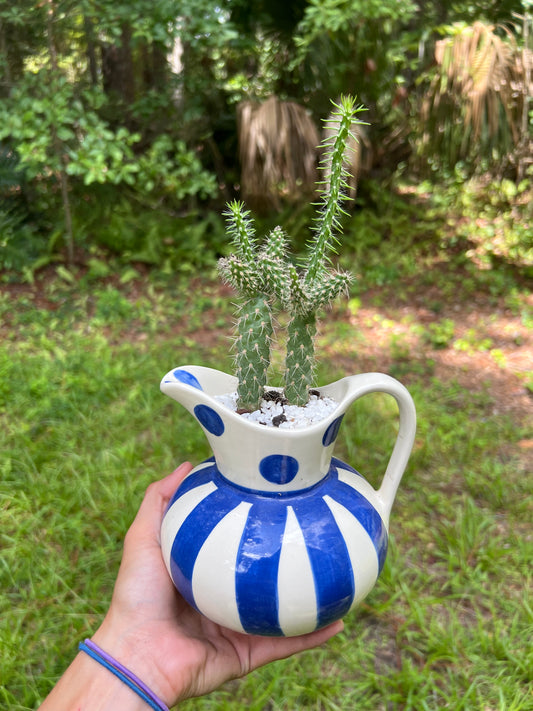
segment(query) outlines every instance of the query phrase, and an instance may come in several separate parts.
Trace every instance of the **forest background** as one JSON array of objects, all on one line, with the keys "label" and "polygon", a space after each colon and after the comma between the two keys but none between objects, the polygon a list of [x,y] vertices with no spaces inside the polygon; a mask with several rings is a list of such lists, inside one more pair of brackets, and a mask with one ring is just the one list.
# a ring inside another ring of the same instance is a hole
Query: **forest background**
[{"label": "forest background", "polygon": [[372,206],[372,188],[365,189],[366,178],[387,187],[399,178],[456,186],[475,173],[504,181],[502,199],[523,204],[531,176],[531,0],[437,3],[392,0],[368,1],[299,0],[292,2],[169,0],[120,2],[104,0],[23,0],[0,5],[0,267],[30,272],[61,256],[70,264],[102,249],[126,259],[173,268],[185,262],[194,264],[223,249],[224,233],[219,210],[228,199],[242,196],[263,213],[288,208],[293,213],[314,184],[318,142],[331,101],[343,93],[354,93],[367,109],[368,130],[361,135],[359,204]]}]

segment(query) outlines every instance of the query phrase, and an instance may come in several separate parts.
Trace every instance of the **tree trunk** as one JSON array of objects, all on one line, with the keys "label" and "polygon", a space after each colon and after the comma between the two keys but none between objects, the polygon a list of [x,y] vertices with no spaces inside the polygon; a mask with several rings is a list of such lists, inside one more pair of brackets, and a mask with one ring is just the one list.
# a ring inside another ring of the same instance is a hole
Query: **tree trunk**
[{"label": "tree trunk", "polygon": [[146,42],[142,44],[139,58],[142,64],[141,72],[144,92],[153,89],[157,89],[163,87],[166,81],[169,67],[167,57],[167,51],[165,46],[154,42],[150,43]]},{"label": "tree trunk", "polygon": [[86,15],[85,14],[83,19],[84,23],[84,28],[87,46],[87,58],[92,87],[96,87],[98,84],[98,71],[94,38],[94,29],[93,20]]},{"label": "tree trunk", "polygon": [[131,48],[131,28],[127,25],[123,25],[120,46],[112,45],[102,45],[101,49],[102,53],[102,69],[104,90],[108,95],[113,94],[117,96],[129,107],[135,99],[135,80],[134,67]]},{"label": "tree trunk", "polygon": [[152,47],[152,86],[157,87],[163,86],[167,79],[168,71],[167,50],[165,46],[153,42]]},{"label": "tree trunk", "polygon": [[522,61],[523,78],[522,81],[522,110],[520,124],[520,137],[515,152],[517,159],[517,173],[516,178],[517,182],[521,182],[524,177],[527,165],[531,163],[531,142],[529,128],[529,116],[531,73],[531,54],[529,50],[529,40],[531,17],[527,11],[522,15],[513,12],[513,17],[522,21],[523,36]]},{"label": "tree trunk", "polygon": [[[72,266],[74,259],[74,245],[71,210],[69,196],[69,189],[68,176],[66,170],[66,156],[64,151],[55,126],[52,126],[52,137],[53,149],[60,161],[59,178],[60,183],[65,223],[65,231],[68,263]],[[58,63],[53,31],[54,13],[54,0],[47,0],[47,36],[51,67],[54,74],[58,73]]]},{"label": "tree trunk", "polygon": [[2,79],[2,84],[8,91],[12,81],[10,67],[8,52],[5,29],[4,24],[0,18],[0,54],[5,58],[4,67],[4,75]]}]

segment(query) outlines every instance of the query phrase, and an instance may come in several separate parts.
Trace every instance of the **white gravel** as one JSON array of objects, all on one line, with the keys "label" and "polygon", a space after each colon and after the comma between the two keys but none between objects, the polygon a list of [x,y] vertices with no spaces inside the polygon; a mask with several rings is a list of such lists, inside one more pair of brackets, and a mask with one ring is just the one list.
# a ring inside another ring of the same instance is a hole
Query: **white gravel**
[{"label": "white gravel", "polygon": [[[308,403],[304,406],[286,405],[268,400],[262,400],[261,409],[251,412],[240,413],[242,417],[254,422],[271,427],[277,426],[281,429],[295,429],[308,426],[327,418],[337,407],[338,403],[330,398],[322,397],[312,394]],[[237,391],[214,398],[232,411],[237,411]]]}]

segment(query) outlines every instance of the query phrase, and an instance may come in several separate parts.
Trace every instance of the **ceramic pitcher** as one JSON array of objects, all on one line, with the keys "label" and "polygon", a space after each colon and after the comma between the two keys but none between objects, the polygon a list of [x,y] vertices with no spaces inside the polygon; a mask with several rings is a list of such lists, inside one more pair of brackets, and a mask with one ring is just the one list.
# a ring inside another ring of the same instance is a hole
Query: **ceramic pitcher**
[{"label": "ceramic pitcher", "polygon": [[[320,394],[335,400],[339,405],[327,419],[299,429],[270,428],[247,420],[215,399],[237,389],[237,380],[233,376],[205,367],[189,365],[171,370],[161,381],[162,391],[183,405],[202,426],[214,455],[196,467],[180,485],[169,504],[162,523],[161,540],[163,556],[171,578],[183,597],[204,616],[228,628],[252,634],[291,636],[310,632],[343,617],[370,592],[383,567],[387,550],[389,514],[415,438],[416,418],[414,403],[406,388],[388,374],[372,373],[349,376],[319,388]],[[371,392],[386,392],[396,399],[399,410],[399,431],[381,486],[376,490],[351,466],[333,457],[335,443],[344,414],[355,400]]]}]

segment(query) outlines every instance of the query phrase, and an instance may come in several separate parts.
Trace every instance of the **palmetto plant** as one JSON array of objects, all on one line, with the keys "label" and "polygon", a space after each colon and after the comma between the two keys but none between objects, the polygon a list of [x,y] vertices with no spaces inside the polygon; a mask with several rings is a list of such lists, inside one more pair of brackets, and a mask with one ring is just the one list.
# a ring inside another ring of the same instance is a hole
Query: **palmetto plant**
[{"label": "palmetto plant", "polygon": [[523,80],[519,55],[513,36],[507,29],[477,22],[470,26],[454,26],[452,35],[436,43],[435,57],[437,66],[422,108],[422,122],[424,127],[423,150],[438,155],[450,165],[454,165],[458,160],[470,158],[475,162],[480,158],[489,157],[494,153],[500,157],[510,152],[520,138],[521,93],[517,88]]},{"label": "palmetto plant", "polygon": [[340,218],[343,213],[342,203],[349,188],[345,154],[348,140],[354,138],[350,127],[360,122],[356,116],[364,107],[357,106],[353,97],[342,97],[333,114],[334,131],[326,141],[321,169],[328,179],[319,184],[320,208],[306,254],[301,263],[293,264],[288,255],[288,240],[282,228],[278,227],[271,231],[263,245],[258,245],[250,213],[241,202],[230,202],[227,213],[229,230],[236,252],[219,262],[221,276],[241,294],[242,300],[236,326],[236,373],[239,380],[239,407],[253,410],[259,405],[267,380],[273,331],[273,310],[278,306],[289,313],[284,381],[285,396],[292,404],[303,405],[308,401],[308,387],[313,384],[314,366],[314,343],[318,309],[329,304],[349,286],[351,275],[332,269],[330,256],[338,242],[337,235],[340,230]]},{"label": "palmetto plant", "polygon": [[241,181],[243,196],[247,203],[259,208],[280,208],[280,197],[290,200],[296,199],[307,192],[312,193],[316,179],[316,169],[317,147],[320,140],[317,129],[312,119],[303,107],[293,102],[280,100],[275,95],[262,103],[247,101],[239,105],[239,140],[240,160],[242,168]]}]

